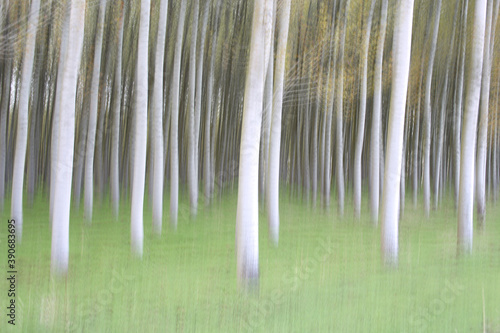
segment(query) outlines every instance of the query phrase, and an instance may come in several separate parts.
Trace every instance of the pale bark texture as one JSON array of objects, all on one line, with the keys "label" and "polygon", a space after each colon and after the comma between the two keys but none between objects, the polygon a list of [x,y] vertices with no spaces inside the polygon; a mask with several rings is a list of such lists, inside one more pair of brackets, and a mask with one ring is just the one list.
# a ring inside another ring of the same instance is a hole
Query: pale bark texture
[{"label": "pale bark texture", "polygon": [[259,274],[258,215],[258,205],[259,151],[262,117],[263,98],[265,78],[265,64],[266,60],[264,55],[265,43],[264,8],[266,0],[255,0],[254,7],[249,58],[245,87],[243,111],[243,118],[240,149],[240,154],[236,227],[236,247],[238,284],[240,289],[247,291],[254,288],[258,288]]},{"label": "pale bark texture", "polygon": [[486,210],[486,193],[485,189],[486,179],[486,163],[488,124],[490,89],[491,68],[490,53],[490,41],[492,25],[493,0],[488,0],[484,43],[482,75],[479,116],[476,164],[475,194],[477,209],[477,218],[478,226],[481,230],[484,226]]},{"label": "pale bark texture", "polygon": [[362,53],[362,64],[361,73],[362,77],[361,81],[361,95],[359,115],[357,133],[355,147],[354,174],[354,212],[355,218],[360,219],[362,187],[361,170],[362,149],[363,149],[364,134],[366,111],[367,86],[368,68],[368,55],[372,21],[373,13],[376,0],[371,0],[371,3],[363,38]]},{"label": "pale bark texture", "polygon": [[398,246],[399,196],[401,173],[403,140],[404,134],[405,108],[407,92],[410,62],[413,13],[413,0],[404,0],[397,3],[393,44],[393,66],[392,87],[389,117],[387,144],[381,212],[382,255],[385,265],[396,266],[398,262]]},{"label": "pale bark texture", "polygon": [[133,134],[134,136],[134,144],[132,184],[131,211],[131,249],[133,254],[142,259],[143,249],[143,239],[144,235],[143,226],[143,214],[146,160],[147,136],[148,91],[148,46],[150,11],[150,0],[141,0],[138,44],[138,48],[135,90],[135,117]]},{"label": "pale bark texture", "polygon": [[186,1],[181,1],[180,4],[179,20],[177,28],[177,34],[176,38],[175,49],[170,97],[171,101],[170,138],[170,221],[175,230],[177,226],[179,183],[179,151],[178,140],[179,96],[180,77],[182,49],[185,16],[186,10]]},{"label": "pale bark texture", "polygon": [[342,25],[340,35],[338,70],[337,84],[336,91],[337,94],[336,107],[336,172],[338,203],[338,212],[340,216],[343,216],[344,210],[344,200],[345,196],[344,179],[344,147],[343,124],[343,114],[344,110],[343,107],[344,75],[344,48],[347,25],[347,20],[349,8],[350,0],[346,0]]},{"label": "pale bark texture", "polygon": [[458,253],[471,253],[473,241],[473,216],[475,165],[476,134],[479,108],[483,60],[484,40],[486,17],[486,0],[476,0],[473,21],[473,31],[471,45],[471,58],[467,74],[468,83],[466,87],[465,106],[461,135],[460,178],[459,194],[458,215]]},{"label": "pale bark texture", "polygon": [[196,52],[198,25],[199,0],[194,0],[193,4],[194,8],[191,29],[192,29],[189,62],[189,89],[188,104],[189,118],[188,127],[189,131],[188,136],[188,170],[187,177],[190,202],[190,208],[191,216],[195,217],[197,212],[198,194],[198,178],[197,155],[195,139],[196,141],[195,126],[195,93],[201,93],[196,91]]},{"label": "pale bark texture", "polygon": [[95,148],[99,94],[99,89],[101,73],[101,64],[102,52],[103,34],[106,0],[100,0],[100,4],[94,50],[94,57],[92,79],[90,97],[90,107],[88,129],[86,145],[85,164],[84,189],[84,215],[89,224],[92,219],[93,203],[93,196],[94,190],[93,186],[94,172],[94,158]]},{"label": "pale bark texture", "polygon": [[60,59],[62,72],[61,77],[62,81],[61,88],[56,96],[60,104],[58,126],[52,130],[58,132],[57,149],[56,159],[52,161],[53,167],[54,189],[51,222],[52,226],[51,247],[51,274],[55,276],[62,276],[67,274],[69,258],[69,226],[72,170],[73,164],[75,124],[75,105],[77,77],[81,57],[83,40],[85,9],[85,0],[74,0],[71,5],[66,50],[61,50],[61,54],[65,56]]},{"label": "pale bark texture", "polygon": [[426,79],[424,110],[424,139],[423,137],[424,144],[423,151],[424,155],[423,184],[424,206],[424,210],[427,217],[429,216],[430,208],[430,168],[431,132],[431,94],[432,78],[437,42],[439,27],[441,6],[442,0],[438,0],[436,10],[434,14],[435,15],[430,53]]},{"label": "pale bark texture", "polygon": [[163,204],[163,197],[164,175],[163,162],[164,158],[163,153],[163,97],[164,56],[167,20],[168,0],[161,0],[160,5],[159,21],[157,38],[155,62],[153,101],[153,164],[153,208],[153,232],[160,236],[162,228]]},{"label": "pale bark texture", "polygon": [[277,245],[279,240],[279,178],[280,156],[282,109],[284,84],[286,49],[288,37],[289,23],[291,0],[284,0],[282,9],[280,13],[278,41],[275,72],[275,79],[271,125],[268,172],[267,189],[267,194],[268,220],[270,237],[273,244]]},{"label": "pale bark texture", "polygon": [[16,238],[19,243],[22,239],[23,215],[23,190],[26,156],[26,151],[28,135],[28,124],[30,93],[30,89],[32,77],[36,38],[37,33],[40,2],[39,0],[33,0],[30,11],[30,18],[27,29],[27,35],[26,46],[23,61],[23,66],[21,76],[21,84],[19,100],[16,143],[14,161],[11,206],[11,218],[16,221]]},{"label": "pale bark texture", "polygon": [[123,25],[124,17],[123,8],[120,16],[119,27],[119,31],[117,49],[115,74],[113,90],[115,100],[113,108],[111,148],[110,175],[110,184],[111,198],[114,216],[118,218],[120,197],[119,186],[119,152],[120,122],[121,99],[122,77],[122,62],[124,23]]},{"label": "pale bark texture", "polygon": [[374,72],[374,87],[373,108],[371,134],[370,163],[370,206],[371,218],[374,223],[377,224],[379,215],[380,177],[380,154],[381,120],[382,98],[382,81],[383,55],[387,22],[388,0],[382,0],[381,11],[381,15],[378,40]]}]

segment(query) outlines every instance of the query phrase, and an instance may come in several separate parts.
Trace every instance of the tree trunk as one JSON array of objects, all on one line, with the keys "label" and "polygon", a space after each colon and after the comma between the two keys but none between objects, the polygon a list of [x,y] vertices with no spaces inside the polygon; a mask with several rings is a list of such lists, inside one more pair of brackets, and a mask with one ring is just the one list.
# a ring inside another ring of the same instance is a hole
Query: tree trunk
[{"label": "tree trunk", "polygon": [[112,126],[111,149],[110,178],[111,196],[113,211],[115,218],[118,218],[120,197],[119,174],[119,154],[120,148],[119,144],[120,126],[120,116],[122,92],[122,56],[123,48],[124,20],[124,9],[123,11],[124,4],[122,0],[121,5],[122,7],[119,20],[119,28],[116,61],[114,84],[113,88],[114,90],[113,94],[115,99],[113,109]]},{"label": "tree trunk", "polygon": [[477,209],[477,214],[478,228],[484,228],[486,209],[485,187],[486,175],[486,161],[487,143],[488,121],[490,90],[491,67],[490,52],[490,38],[492,34],[492,22],[493,0],[488,0],[487,8],[487,12],[483,58],[482,76],[480,98],[479,123],[477,147],[476,165],[475,194]]},{"label": "tree trunk", "polygon": [[471,253],[473,240],[473,209],[474,187],[474,173],[476,138],[477,125],[480,97],[483,57],[486,14],[486,0],[476,0],[475,4],[471,54],[471,61],[468,70],[467,77],[469,81],[466,90],[464,117],[462,127],[461,159],[460,166],[460,178],[458,216],[458,253]]},{"label": "tree trunk", "polygon": [[82,50],[84,32],[85,0],[73,0],[71,6],[67,39],[66,50],[61,49],[60,69],[62,70],[61,83],[58,98],[60,102],[58,126],[52,129],[58,132],[56,148],[58,152],[52,166],[53,172],[51,177],[54,178],[53,210],[51,218],[52,225],[51,248],[51,274],[57,276],[63,276],[67,274],[69,257],[69,224],[70,212],[71,182],[73,163],[75,120],[75,104],[77,77]]},{"label": "tree trunk", "polygon": [[99,91],[99,86],[101,75],[101,65],[102,51],[103,35],[105,12],[106,4],[106,0],[100,0],[100,4],[96,34],[95,46],[94,51],[93,70],[91,88],[90,105],[89,120],[86,147],[85,163],[84,198],[84,215],[86,220],[91,224],[93,205],[93,199],[94,161],[95,143],[98,111]]},{"label": "tree trunk", "polygon": [[360,219],[362,189],[361,164],[365,122],[366,110],[367,83],[368,69],[368,59],[369,45],[373,13],[376,1],[375,0],[371,0],[371,3],[366,26],[363,38],[361,63],[362,61],[361,73],[362,77],[361,81],[361,95],[359,115],[358,125],[355,148],[354,173],[354,214],[356,219]]},{"label": "tree trunk", "polygon": [[236,244],[238,284],[241,289],[246,290],[258,288],[259,274],[258,221],[258,208],[259,150],[265,77],[265,56],[262,51],[266,46],[264,18],[265,10],[265,2],[270,0],[255,0],[247,75],[246,77],[240,152],[237,213],[236,224]]},{"label": "tree trunk", "polygon": [[431,88],[435,54],[436,52],[440,18],[441,6],[442,0],[438,0],[437,2],[434,20],[432,40],[426,79],[426,84],[424,108],[424,157],[423,155],[424,163],[423,185],[424,199],[424,210],[427,218],[429,217],[430,207],[430,168],[431,134]]},{"label": "tree trunk", "polygon": [[274,245],[278,246],[279,236],[279,176],[280,154],[281,132],[283,97],[285,69],[286,51],[288,36],[291,0],[284,0],[282,11],[280,14],[278,43],[277,49],[273,106],[271,125],[269,158],[267,190],[268,221],[270,237]]},{"label": "tree trunk", "polygon": [[153,232],[160,236],[162,227],[164,171],[163,166],[164,157],[163,152],[163,88],[165,44],[167,21],[168,0],[161,0],[160,5],[159,21],[156,48],[153,99],[153,151],[154,158],[153,177]]},{"label": "tree trunk", "polygon": [[135,90],[135,110],[133,137],[134,135],[134,144],[132,186],[131,211],[131,249],[133,254],[142,259],[143,249],[143,213],[146,159],[147,137],[148,90],[148,47],[150,16],[150,0],[141,0],[139,29],[137,62]]},{"label": "tree trunk", "polygon": [[349,8],[350,0],[346,0],[345,5],[343,21],[343,24],[341,28],[340,36],[339,55],[337,85],[336,91],[337,95],[336,114],[336,175],[337,184],[338,204],[338,212],[340,216],[343,216],[344,208],[344,165],[343,161],[344,155],[343,118],[343,97],[344,75],[344,48],[347,25],[347,20]]},{"label": "tree trunk", "polygon": [[[38,26],[39,10],[40,4],[39,0],[32,0],[29,23],[27,29],[27,39],[23,62],[18,114],[16,144],[14,162],[11,205],[11,218],[16,221],[16,237],[19,243],[22,239],[23,215],[23,191],[28,131],[28,123],[30,92],[35,51],[36,38]],[[36,102],[32,101],[33,105]]]},{"label": "tree trunk", "polygon": [[179,100],[180,72],[184,26],[184,23],[186,14],[186,1],[181,1],[180,4],[179,20],[177,30],[174,58],[172,80],[170,96],[171,102],[170,144],[170,170],[171,174],[170,179],[170,187],[171,191],[170,198],[170,215],[171,223],[174,229],[177,227],[179,183],[179,158],[178,135]]},{"label": "tree trunk", "polygon": [[398,265],[398,244],[399,194],[400,188],[402,151],[404,131],[405,109],[410,63],[413,10],[413,0],[404,0],[399,2],[396,9],[393,45],[393,65],[392,88],[389,118],[386,157],[381,213],[382,252],[384,263],[391,266]]},{"label": "tree trunk", "polygon": [[371,137],[371,151],[370,158],[371,170],[370,203],[371,219],[376,224],[378,223],[379,211],[380,179],[380,153],[381,121],[382,99],[382,81],[383,55],[387,21],[387,14],[388,0],[382,0],[380,25],[374,72],[374,92]]},{"label": "tree trunk", "polygon": [[194,0],[193,6],[194,9],[192,23],[191,42],[189,62],[189,97],[188,101],[189,119],[188,124],[189,128],[188,139],[188,168],[187,179],[188,183],[191,213],[191,217],[195,217],[197,212],[198,194],[198,179],[197,174],[198,168],[196,163],[197,159],[196,155],[197,155],[195,140],[195,95],[196,93],[200,94],[202,92],[196,91],[196,47],[198,27],[199,0]]}]

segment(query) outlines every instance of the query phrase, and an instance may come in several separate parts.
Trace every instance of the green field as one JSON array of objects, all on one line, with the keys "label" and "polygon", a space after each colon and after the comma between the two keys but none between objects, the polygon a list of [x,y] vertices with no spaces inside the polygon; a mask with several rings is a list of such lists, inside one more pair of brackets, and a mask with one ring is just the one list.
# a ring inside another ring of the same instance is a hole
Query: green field
[{"label": "green field", "polygon": [[[281,203],[280,247],[274,248],[268,240],[265,214],[261,211],[260,236],[260,295],[242,295],[237,291],[234,237],[235,233],[236,197],[235,193],[223,198],[208,210],[201,209],[197,220],[189,220],[184,213],[187,199],[183,198],[177,232],[170,228],[168,218],[168,197],[165,202],[164,230],[161,238],[152,236],[150,208],[146,203],[144,253],[142,261],[131,257],[129,241],[130,234],[129,205],[122,204],[120,218],[115,221],[107,204],[95,208],[92,226],[85,225],[82,211],[72,210],[70,229],[70,265],[67,280],[50,281],[50,235],[47,198],[41,195],[35,199],[34,207],[26,207],[23,243],[17,246],[16,326],[13,330],[6,316],[8,282],[4,277],[0,284],[3,309],[0,332],[220,332],[254,331],[271,332],[481,332],[500,332],[500,206],[488,206],[486,230],[480,234],[475,230],[473,255],[456,259],[456,216],[452,201],[447,199],[426,221],[422,207],[414,209],[409,199],[400,226],[400,256],[398,269],[386,269],[381,265],[379,228],[373,227],[369,220],[367,197],[364,198],[362,221],[353,221],[350,203],[345,208],[346,218],[337,218],[334,201],[328,214],[296,201],[283,199]],[[6,226],[10,204],[6,201],[5,210],[0,215],[4,226],[0,230],[2,272],[6,275],[7,265]]]}]

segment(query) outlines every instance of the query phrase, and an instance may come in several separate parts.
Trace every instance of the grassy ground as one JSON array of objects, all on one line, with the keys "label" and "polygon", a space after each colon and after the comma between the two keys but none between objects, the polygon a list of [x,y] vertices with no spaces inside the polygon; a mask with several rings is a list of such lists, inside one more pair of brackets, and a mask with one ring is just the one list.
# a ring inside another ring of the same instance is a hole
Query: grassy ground
[{"label": "grassy ground", "polygon": [[[362,219],[356,223],[351,216],[352,206],[345,207],[346,218],[338,219],[333,201],[330,213],[312,209],[296,201],[281,200],[280,248],[274,248],[268,241],[265,215],[261,213],[260,238],[260,296],[241,296],[236,289],[235,236],[236,194],[224,198],[209,210],[201,210],[197,221],[189,220],[182,210],[176,233],[170,227],[166,216],[162,238],[153,237],[151,229],[151,215],[146,204],[144,256],[141,262],[130,255],[129,206],[122,204],[119,220],[115,221],[107,205],[95,208],[92,226],[86,226],[81,211],[72,210],[70,230],[70,264],[68,278],[62,281],[50,281],[50,236],[47,199],[42,196],[37,198],[32,208],[26,208],[23,244],[17,246],[16,328],[8,326],[6,315],[8,281],[2,277],[0,284],[2,315],[0,331],[47,332],[225,332],[248,331],[277,332],[451,332],[500,332],[500,207],[489,206],[485,232],[480,234],[475,229],[474,254],[465,258],[456,258],[456,216],[451,199],[447,201],[426,220],[421,206],[414,209],[409,200],[400,227],[400,260],[398,269],[384,269],[381,265],[379,231],[369,221],[367,200],[365,196]],[[0,240],[3,254],[0,267],[6,275],[7,267],[6,225],[9,202],[1,217]],[[168,200],[165,211],[168,215]]]}]

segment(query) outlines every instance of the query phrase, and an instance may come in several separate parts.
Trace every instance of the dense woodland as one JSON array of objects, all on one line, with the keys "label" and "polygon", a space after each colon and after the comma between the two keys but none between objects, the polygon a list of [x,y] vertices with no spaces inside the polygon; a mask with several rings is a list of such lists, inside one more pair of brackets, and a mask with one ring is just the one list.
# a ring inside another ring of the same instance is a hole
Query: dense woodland
[{"label": "dense woodland", "polygon": [[[429,216],[447,196],[454,197],[458,230],[458,253],[472,252],[473,225],[485,230],[486,202],[498,200],[500,179],[500,103],[499,0],[409,0],[265,0],[117,1],[95,0],[3,0],[0,4],[0,209],[9,210],[17,223],[16,238],[21,242],[24,208],[41,192],[50,204],[52,236],[52,273],[65,276],[68,265],[70,210],[82,209],[91,228],[93,207],[109,201],[116,217],[124,200],[130,201],[131,251],[142,257],[145,223],[151,223],[158,236],[164,227],[200,217],[225,192],[238,191],[236,234],[237,273],[242,286],[247,287],[259,281],[258,233],[259,210],[267,212],[270,239],[278,246],[279,218],[278,197],[298,197],[315,209],[335,210],[338,220],[349,213],[359,218],[363,207],[368,207],[374,224],[381,222],[384,263],[397,266],[399,213],[407,206],[423,202],[423,216]],[[143,219],[143,210],[153,209],[152,221]],[[179,204],[179,195],[189,196],[189,205]],[[352,199],[354,211],[344,211],[344,205]],[[4,200],[11,196],[11,207],[4,207]]]}]

